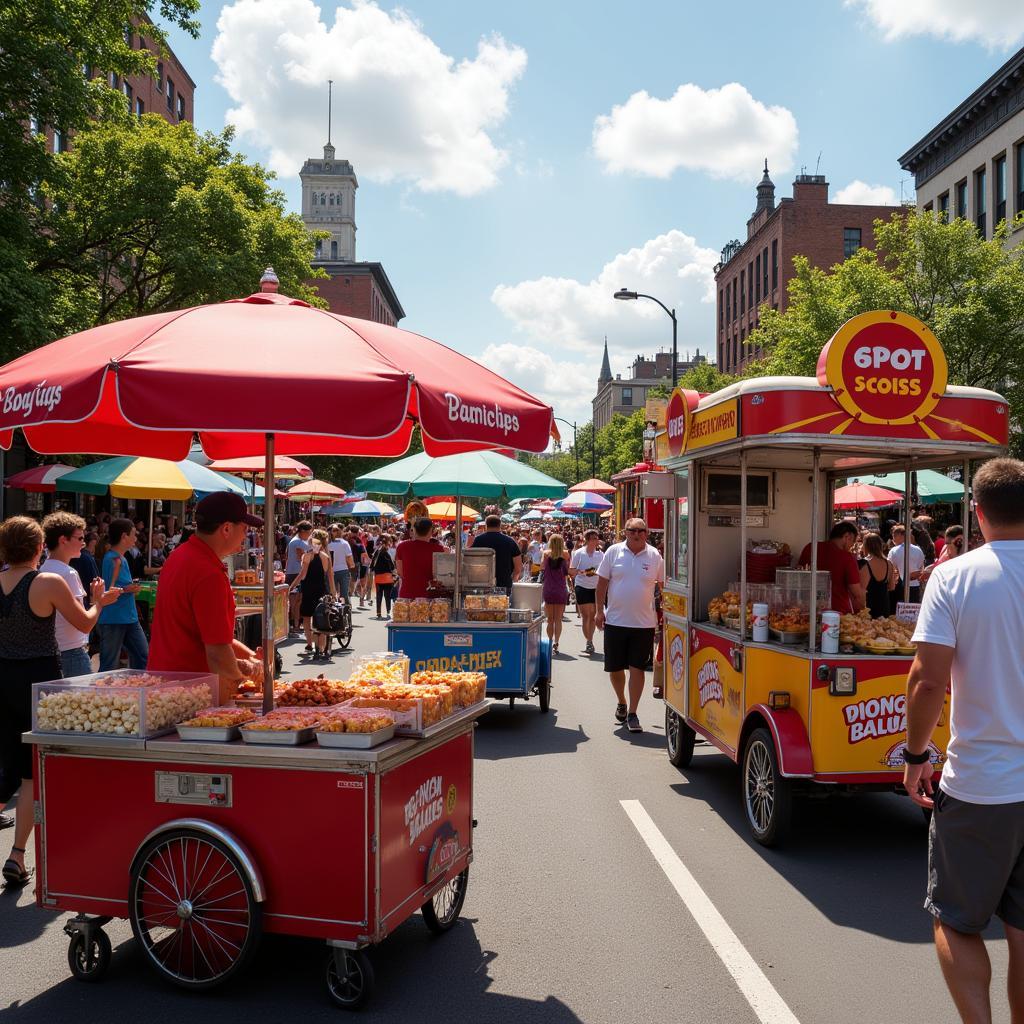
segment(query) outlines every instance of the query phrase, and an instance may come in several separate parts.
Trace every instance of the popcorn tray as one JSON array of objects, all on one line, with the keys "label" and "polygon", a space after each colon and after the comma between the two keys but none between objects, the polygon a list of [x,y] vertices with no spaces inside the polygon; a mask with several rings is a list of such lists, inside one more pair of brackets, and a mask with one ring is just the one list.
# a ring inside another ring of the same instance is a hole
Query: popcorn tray
[{"label": "popcorn tray", "polygon": [[250,744],[288,746],[297,746],[312,742],[316,731],[315,725],[297,730],[263,730],[241,729],[241,734],[244,741]]},{"label": "popcorn tray", "polygon": [[228,742],[240,739],[240,726],[236,725],[225,727],[199,726],[187,726],[180,724],[176,727],[180,739],[187,741]]},{"label": "popcorn tray", "polygon": [[855,650],[860,653],[876,656],[889,656],[910,657],[917,653],[915,648],[894,647],[890,648],[878,648],[861,644],[854,644]]},{"label": "popcorn tray", "polygon": [[316,732],[317,743],[322,747],[357,749],[365,749],[377,746],[393,738],[395,734],[395,726],[392,725],[371,733],[347,732]]}]

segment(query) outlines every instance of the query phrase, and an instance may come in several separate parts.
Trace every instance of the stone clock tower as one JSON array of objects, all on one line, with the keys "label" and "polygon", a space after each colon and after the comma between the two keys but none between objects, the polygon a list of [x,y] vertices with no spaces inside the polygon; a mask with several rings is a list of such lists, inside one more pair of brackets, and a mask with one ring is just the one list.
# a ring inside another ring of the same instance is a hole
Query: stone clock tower
[{"label": "stone clock tower", "polygon": [[329,142],[324,146],[323,158],[310,158],[306,160],[300,173],[302,192],[301,216],[306,228],[311,231],[329,231],[331,236],[318,242],[314,262],[356,261],[356,227],[354,214],[355,194],[358,184],[354,170],[349,160],[336,160],[334,147]]}]

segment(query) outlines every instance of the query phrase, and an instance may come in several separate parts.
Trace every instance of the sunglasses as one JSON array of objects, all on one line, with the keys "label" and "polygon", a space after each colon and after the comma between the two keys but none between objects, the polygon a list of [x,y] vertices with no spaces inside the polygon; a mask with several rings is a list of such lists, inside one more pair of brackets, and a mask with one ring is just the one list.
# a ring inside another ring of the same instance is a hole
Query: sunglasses
[{"label": "sunglasses", "polygon": [[625,532],[630,533],[637,533],[646,534],[648,531],[644,528],[626,528]]}]

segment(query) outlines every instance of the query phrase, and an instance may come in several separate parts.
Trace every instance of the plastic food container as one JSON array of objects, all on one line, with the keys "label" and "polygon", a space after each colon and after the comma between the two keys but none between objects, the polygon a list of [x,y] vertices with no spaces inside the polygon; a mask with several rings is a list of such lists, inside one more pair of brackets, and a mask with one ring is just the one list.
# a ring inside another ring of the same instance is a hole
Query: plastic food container
[{"label": "plastic food container", "polygon": [[32,727],[35,732],[77,735],[83,734],[136,738],[151,738],[173,731],[178,723],[193,717],[204,708],[208,708],[217,690],[217,678],[210,673],[148,672],[116,670],[61,680],[33,684],[32,692]]},{"label": "plastic food container", "polygon": [[410,621],[410,610],[411,600],[403,598],[397,598],[393,604],[392,613],[392,621],[395,623],[405,623]]},{"label": "plastic food container", "polygon": [[350,683],[408,683],[410,675],[410,658],[404,651],[381,651],[367,654],[359,657],[355,660],[349,680]]}]

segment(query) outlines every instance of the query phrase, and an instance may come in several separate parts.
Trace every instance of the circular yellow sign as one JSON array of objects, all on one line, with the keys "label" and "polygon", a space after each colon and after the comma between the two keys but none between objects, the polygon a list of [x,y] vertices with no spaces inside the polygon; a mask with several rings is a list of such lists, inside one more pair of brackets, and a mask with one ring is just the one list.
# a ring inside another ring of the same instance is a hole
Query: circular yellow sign
[{"label": "circular yellow sign", "polygon": [[450,784],[446,796],[446,812],[450,815],[455,809],[457,801],[457,792],[455,784]]},{"label": "circular yellow sign", "polygon": [[948,366],[943,350],[931,330],[914,316],[893,311],[872,311],[854,316],[839,328],[822,351],[818,366],[818,381],[832,388],[837,401],[844,410],[859,421],[872,424],[899,425],[916,423],[932,412],[945,391],[948,381]]}]

